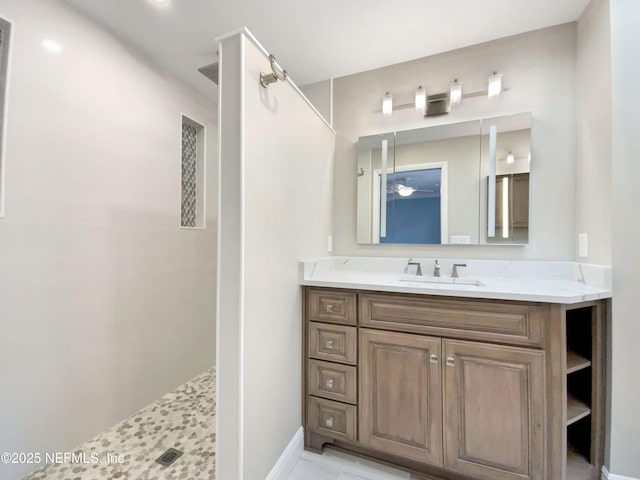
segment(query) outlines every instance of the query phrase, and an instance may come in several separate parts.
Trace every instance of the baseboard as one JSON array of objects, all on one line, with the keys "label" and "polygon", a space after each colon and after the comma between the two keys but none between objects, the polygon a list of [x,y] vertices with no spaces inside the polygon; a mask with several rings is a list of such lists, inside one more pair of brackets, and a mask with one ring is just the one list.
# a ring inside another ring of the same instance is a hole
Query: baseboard
[{"label": "baseboard", "polygon": [[602,469],[601,476],[601,480],[639,480],[632,477],[624,476],[613,474],[608,471],[606,467],[603,466]]},{"label": "baseboard", "polygon": [[287,480],[289,476],[294,469],[297,462],[304,449],[304,436],[303,427],[300,427],[291,440],[277,461],[265,480]]}]

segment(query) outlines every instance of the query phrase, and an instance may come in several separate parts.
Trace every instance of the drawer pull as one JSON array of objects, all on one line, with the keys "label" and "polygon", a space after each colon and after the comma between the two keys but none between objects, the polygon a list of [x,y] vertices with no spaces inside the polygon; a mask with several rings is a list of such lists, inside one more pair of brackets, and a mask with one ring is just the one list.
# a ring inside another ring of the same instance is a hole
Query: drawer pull
[{"label": "drawer pull", "polygon": [[433,353],[430,357],[430,363],[438,364],[438,356],[434,354]]},{"label": "drawer pull", "polygon": [[333,417],[330,417],[325,420],[325,426],[329,428],[332,428],[333,426],[333,421],[334,421]]},{"label": "drawer pull", "polygon": [[447,357],[446,364],[448,366],[454,366],[455,364],[455,359],[452,357]]},{"label": "drawer pull", "polygon": [[327,388],[332,389],[333,389],[334,380],[332,379],[327,379],[325,383]]},{"label": "drawer pull", "polygon": [[325,307],[325,312],[332,313],[334,312],[334,305],[332,304],[326,304]]},{"label": "drawer pull", "polygon": [[328,349],[333,349],[334,345],[334,341],[332,340],[327,340],[325,343],[325,347]]}]

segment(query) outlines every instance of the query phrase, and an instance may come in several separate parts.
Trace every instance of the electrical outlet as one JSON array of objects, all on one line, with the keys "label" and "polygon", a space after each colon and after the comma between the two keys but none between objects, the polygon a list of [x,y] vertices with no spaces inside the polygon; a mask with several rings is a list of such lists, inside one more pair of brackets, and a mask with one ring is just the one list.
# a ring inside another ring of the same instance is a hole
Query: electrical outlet
[{"label": "electrical outlet", "polygon": [[586,233],[580,233],[578,236],[579,249],[578,253],[579,257],[588,257],[588,234]]},{"label": "electrical outlet", "polygon": [[470,236],[462,235],[451,235],[450,238],[450,244],[470,244],[471,242],[471,238]]}]

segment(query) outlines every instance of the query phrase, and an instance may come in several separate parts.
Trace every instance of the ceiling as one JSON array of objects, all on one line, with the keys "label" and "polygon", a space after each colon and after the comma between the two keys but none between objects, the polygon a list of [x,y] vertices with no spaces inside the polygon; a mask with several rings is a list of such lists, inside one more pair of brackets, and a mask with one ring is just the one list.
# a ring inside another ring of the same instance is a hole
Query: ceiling
[{"label": "ceiling", "polygon": [[214,99],[218,93],[215,85],[197,72],[197,68],[217,61],[215,38],[243,26],[247,27],[269,52],[275,55],[298,86],[355,73],[520,33],[576,20],[587,5],[588,0],[295,0],[168,0],[168,5],[159,6],[160,0],[64,0],[131,44],[162,67]]}]

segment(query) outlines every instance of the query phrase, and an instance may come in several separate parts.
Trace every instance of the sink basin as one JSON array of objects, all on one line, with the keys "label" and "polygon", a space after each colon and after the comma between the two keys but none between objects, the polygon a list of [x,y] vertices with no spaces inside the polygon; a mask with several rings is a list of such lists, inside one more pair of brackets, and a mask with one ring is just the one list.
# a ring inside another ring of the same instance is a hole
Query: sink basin
[{"label": "sink basin", "polygon": [[413,282],[431,284],[439,284],[449,286],[454,286],[458,285],[484,287],[485,285],[477,279],[466,277],[455,278],[447,277],[421,276],[413,275],[403,275],[398,280],[402,282]]}]

